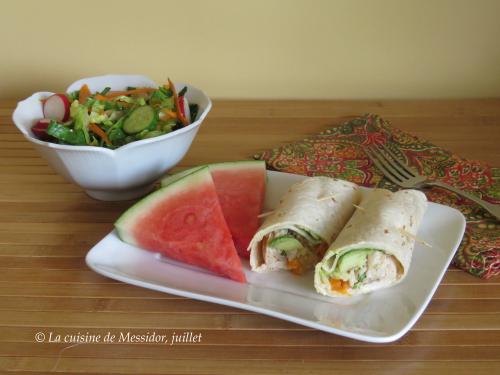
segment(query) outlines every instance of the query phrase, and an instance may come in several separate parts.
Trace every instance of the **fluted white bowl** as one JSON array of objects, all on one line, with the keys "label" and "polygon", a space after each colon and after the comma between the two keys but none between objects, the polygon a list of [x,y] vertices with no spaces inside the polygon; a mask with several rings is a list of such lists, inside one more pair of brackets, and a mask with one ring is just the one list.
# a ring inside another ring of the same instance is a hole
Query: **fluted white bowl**
[{"label": "fluted white bowl", "polygon": [[[53,94],[52,92],[38,92],[18,103],[13,115],[14,123],[27,139],[34,144],[36,148],[52,168],[67,179],[83,188],[87,194],[96,199],[109,201],[133,199],[148,192],[156,180],[180,161],[187,152],[201,124],[211,109],[211,101],[203,91],[184,83],[175,83],[179,91],[184,85],[188,88],[186,97],[190,103],[195,103],[199,105],[198,119],[189,125],[173,132],[160,136],[132,142],[114,150],[101,147],[64,145],[42,141],[36,138],[31,131],[32,126],[43,117],[41,100]],[[100,91],[109,86],[113,90],[125,90],[127,86],[140,87],[157,87],[158,85],[147,77],[138,75],[106,75],[81,79],[67,87],[67,92],[77,91],[86,82],[91,92]]]}]

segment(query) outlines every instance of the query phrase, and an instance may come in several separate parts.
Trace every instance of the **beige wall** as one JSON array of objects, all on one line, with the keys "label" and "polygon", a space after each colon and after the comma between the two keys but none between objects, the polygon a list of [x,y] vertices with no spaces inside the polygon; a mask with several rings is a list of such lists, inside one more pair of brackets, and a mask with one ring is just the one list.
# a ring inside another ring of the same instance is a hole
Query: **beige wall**
[{"label": "beige wall", "polygon": [[500,1],[407,0],[357,1],[286,0],[210,1],[187,0],[163,1],[128,0],[116,1],[19,0],[0,3],[0,98],[18,98],[40,90],[60,91],[77,78],[111,72],[122,73],[142,73],[162,82],[167,75],[203,88],[214,98],[423,98],[500,96]]}]

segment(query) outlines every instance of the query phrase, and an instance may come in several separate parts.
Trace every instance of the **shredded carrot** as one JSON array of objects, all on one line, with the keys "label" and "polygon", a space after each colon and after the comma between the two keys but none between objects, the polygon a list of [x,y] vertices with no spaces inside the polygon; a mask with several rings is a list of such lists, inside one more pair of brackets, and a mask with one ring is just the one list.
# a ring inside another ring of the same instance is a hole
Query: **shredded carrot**
[{"label": "shredded carrot", "polygon": [[79,92],[79,102],[80,104],[84,104],[87,100],[88,98],[91,94],[89,88],[87,84],[83,84]]},{"label": "shredded carrot", "polygon": [[123,91],[117,91],[109,92],[105,95],[107,98],[111,98],[119,96],[126,96],[135,94],[148,93],[154,91],[156,91],[156,88],[144,87],[145,88],[141,88]]},{"label": "shredded carrot", "polygon": [[175,86],[169,78],[168,77],[168,82],[173,94],[174,100],[175,105],[178,116],[179,119],[184,126],[188,126],[188,122],[187,120],[182,113],[181,109],[180,108],[179,99]]},{"label": "shredded carrot", "polygon": [[291,272],[295,274],[300,275],[303,273],[303,268],[301,263],[295,258],[296,259],[289,260],[287,264],[288,268]]},{"label": "shredded carrot", "polygon": [[109,101],[113,99],[99,94],[97,94],[93,97],[97,100],[102,101]]},{"label": "shredded carrot", "polygon": [[162,108],[164,109],[160,110],[170,118],[174,118],[174,119],[178,117],[176,113],[166,108]]},{"label": "shredded carrot", "polygon": [[330,284],[331,290],[335,291],[342,294],[347,294],[349,285],[349,283],[350,282],[339,279],[335,279],[334,278],[330,279]]},{"label": "shredded carrot", "polygon": [[90,123],[89,126],[89,130],[91,131],[101,138],[107,145],[111,145],[111,143],[106,133],[97,125],[93,123]]}]

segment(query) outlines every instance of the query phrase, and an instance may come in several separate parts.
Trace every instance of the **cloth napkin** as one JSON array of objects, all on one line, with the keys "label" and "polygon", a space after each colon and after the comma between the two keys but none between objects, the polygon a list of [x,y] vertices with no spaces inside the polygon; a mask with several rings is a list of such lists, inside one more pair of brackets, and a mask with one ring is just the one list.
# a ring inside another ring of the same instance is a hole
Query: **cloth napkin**
[{"label": "cloth napkin", "polygon": [[[433,179],[441,181],[478,196],[482,199],[495,204],[500,204],[500,168],[493,168],[482,162],[464,159],[427,141],[411,135],[394,127],[377,115],[369,114],[349,120],[341,125],[329,128],[317,135],[303,140],[257,154],[254,158],[266,161],[269,168],[274,170],[311,176],[324,175],[348,180],[367,187],[378,187],[393,190],[401,189],[385,178],[363,151],[363,147],[374,143],[383,144],[399,156],[403,158],[421,174]],[[467,220],[466,233],[453,261],[456,266],[474,275],[483,278],[489,278],[500,274],[500,223],[483,209],[472,202],[454,193],[438,188],[433,188],[425,191],[428,200],[456,208],[464,214]]]}]

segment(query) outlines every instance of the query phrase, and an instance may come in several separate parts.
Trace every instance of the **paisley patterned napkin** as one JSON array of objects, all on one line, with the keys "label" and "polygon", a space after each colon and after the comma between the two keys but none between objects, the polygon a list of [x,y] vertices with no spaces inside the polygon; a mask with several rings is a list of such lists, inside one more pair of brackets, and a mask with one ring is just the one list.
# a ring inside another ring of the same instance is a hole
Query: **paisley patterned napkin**
[{"label": "paisley patterned napkin", "polygon": [[[476,195],[485,200],[496,204],[500,204],[500,168],[493,168],[481,162],[464,159],[428,142],[393,127],[386,121],[373,113],[347,121],[341,125],[327,129],[318,135],[255,155],[256,159],[266,160],[267,166],[274,170],[305,175],[325,175],[348,180],[367,187],[381,187],[397,191],[397,186],[389,182],[373,164],[364,152],[362,147],[374,143],[382,143],[404,159],[422,174],[449,184]],[[472,274],[487,279],[500,273],[500,223],[479,206],[451,192],[438,188],[433,188],[425,192],[429,200],[456,208],[464,214],[467,220],[467,226],[464,238],[453,260],[455,265]]]}]

